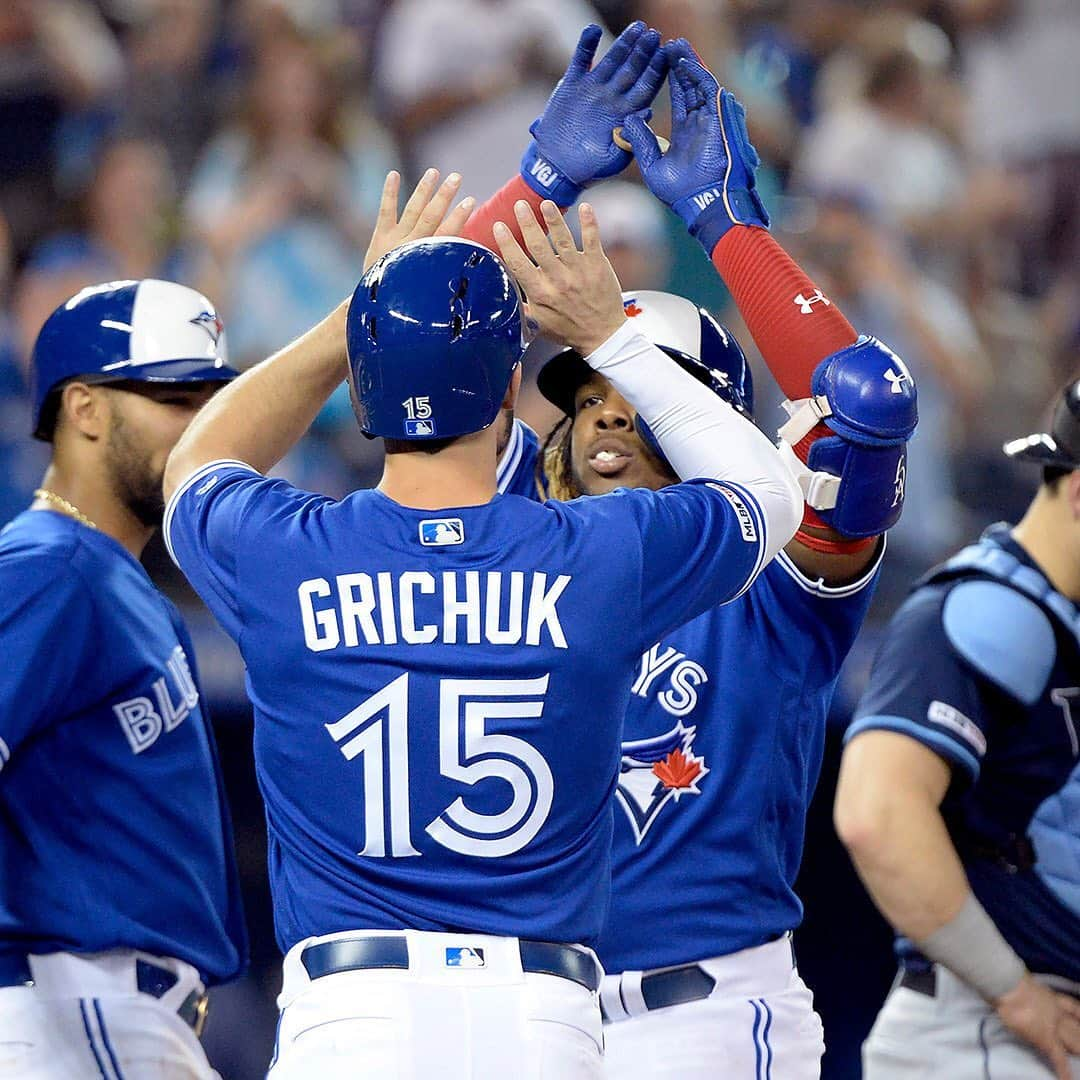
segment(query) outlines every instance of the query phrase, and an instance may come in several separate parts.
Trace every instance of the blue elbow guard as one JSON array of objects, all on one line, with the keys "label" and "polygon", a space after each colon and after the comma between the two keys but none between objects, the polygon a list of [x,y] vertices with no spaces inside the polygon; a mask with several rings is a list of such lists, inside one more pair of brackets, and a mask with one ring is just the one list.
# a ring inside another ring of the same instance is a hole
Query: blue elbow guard
[{"label": "blue elbow guard", "polygon": [[[807,502],[827,525],[845,536],[855,538],[879,535],[899,520],[903,507],[906,479],[906,445],[917,425],[917,394],[913,378],[901,359],[874,337],[862,336],[852,345],[824,359],[813,372],[810,399],[784,403],[791,417],[779,432],[782,453],[799,482]],[[818,438],[812,444],[806,464],[799,460],[792,449],[821,421],[836,434]]]}]

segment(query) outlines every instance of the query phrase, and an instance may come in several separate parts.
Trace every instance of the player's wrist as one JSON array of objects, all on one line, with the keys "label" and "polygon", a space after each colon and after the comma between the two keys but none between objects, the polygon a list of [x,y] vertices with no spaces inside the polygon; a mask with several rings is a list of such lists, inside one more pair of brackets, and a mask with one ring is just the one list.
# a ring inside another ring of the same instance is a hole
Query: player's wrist
[{"label": "player's wrist", "polygon": [[1008,1010],[1029,992],[1031,985],[1034,981],[1030,973],[1025,969],[1022,975],[1012,987],[995,999],[989,999],[994,1008],[999,1011]]},{"label": "player's wrist", "polygon": [[721,184],[717,182],[673,203],[672,208],[684,221],[691,235],[695,237],[711,258],[715,247],[731,228],[741,225],[768,229],[770,222],[769,216],[755,190],[730,189],[725,192]]},{"label": "player's wrist", "polygon": [[633,325],[624,313],[620,312],[621,318],[613,316],[609,323],[599,326],[585,336],[577,348],[587,364],[595,370],[600,370],[618,361],[624,352],[639,335]]},{"label": "player's wrist", "polygon": [[925,955],[946,967],[974,989],[986,1000],[996,1005],[1020,984],[1028,972],[1024,962],[1004,938],[988,914],[971,892],[955,916],[917,944]]},{"label": "player's wrist", "polygon": [[576,183],[547,156],[542,152],[535,138],[527,148],[521,160],[520,171],[522,179],[536,193],[555,202],[560,207],[569,207],[578,199],[584,189],[584,185]]}]

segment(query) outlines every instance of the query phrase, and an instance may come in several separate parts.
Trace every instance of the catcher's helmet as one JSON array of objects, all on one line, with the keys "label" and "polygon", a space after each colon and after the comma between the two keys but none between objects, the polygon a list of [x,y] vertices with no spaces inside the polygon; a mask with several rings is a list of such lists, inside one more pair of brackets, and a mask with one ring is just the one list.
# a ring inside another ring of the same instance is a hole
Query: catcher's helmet
[{"label": "catcher's helmet", "polygon": [[[752,415],[753,405],[752,375],[744,353],[737,341],[709,312],[683,297],[659,291],[641,291],[623,293],[624,308],[637,329],[693,376],[741,411]],[[592,370],[575,350],[561,350],[548,360],[538,374],[538,387],[546,398],[570,417],[575,413],[574,399],[577,391],[592,375]]]},{"label": "catcher's helmet", "polygon": [[85,288],[55,310],[45,322],[35,342],[31,363],[34,437],[51,442],[61,385],[73,378],[89,383],[137,381],[156,382],[226,382],[239,374],[228,366],[224,329],[213,305],[203,294],[180,284],[152,279],[137,281],[117,281]]},{"label": "catcher's helmet", "polygon": [[495,421],[514,370],[524,351],[522,304],[517,289],[498,256],[479,244],[453,237],[415,240],[388,253],[368,269],[355,290],[348,309],[346,333],[353,404],[362,431],[369,436],[413,440],[443,439],[480,431]]},{"label": "catcher's helmet", "polygon": [[1005,454],[1014,459],[1028,461],[1047,466],[1068,470],[1080,469],[1080,378],[1069,384],[1061,393],[1055,408],[1050,431],[1030,435],[1008,441],[1003,446]]}]

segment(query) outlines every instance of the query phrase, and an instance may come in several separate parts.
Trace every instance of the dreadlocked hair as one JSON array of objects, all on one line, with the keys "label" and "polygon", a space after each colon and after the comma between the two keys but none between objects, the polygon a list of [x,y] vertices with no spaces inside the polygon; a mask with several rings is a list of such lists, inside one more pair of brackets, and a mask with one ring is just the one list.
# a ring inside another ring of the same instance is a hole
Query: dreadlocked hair
[{"label": "dreadlocked hair", "polygon": [[536,486],[542,497],[559,501],[567,501],[580,497],[583,493],[573,476],[571,456],[572,444],[572,417],[564,416],[544,439],[536,467]]}]

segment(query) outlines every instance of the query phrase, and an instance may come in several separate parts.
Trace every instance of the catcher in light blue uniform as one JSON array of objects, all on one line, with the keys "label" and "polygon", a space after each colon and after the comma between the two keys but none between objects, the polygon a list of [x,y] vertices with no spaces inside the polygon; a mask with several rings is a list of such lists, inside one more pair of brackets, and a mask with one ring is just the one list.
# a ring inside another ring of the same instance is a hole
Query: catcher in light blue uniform
[{"label": "catcher in light blue uniform", "polygon": [[227,805],[190,639],[175,607],[155,589],[137,558],[162,515],[161,477],[167,455],[197,408],[236,373],[227,366],[222,326],[207,298],[178,284],[146,279],[87,288],[54,312],[39,334],[33,355],[35,436],[53,443],[53,459],[33,505],[0,532],[0,642],[5,657],[0,706],[0,1075],[31,1080],[150,1080],[215,1077],[198,1040],[206,1011],[206,986],[238,977],[247,953]]},{"label": "catcher in light blue uniform", "polygon": [[1042,483],[1019,524],[999,524],[922,579],[889,624],[867,687],[848,732],[837,793],[836,821],[866,886],[897,934],[898,977],[863,1048],[863,1071],[868,1080],[911,1080],[933,1074],[961,1080],[1080,1077],[1080,684],[1080,576],[1076,557],[1080,482],[1080,382],[1073,381],[1060,396],[1051,430],[1008,442],[1007,455],[1042,466]]}]

